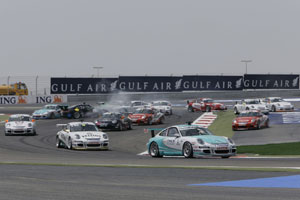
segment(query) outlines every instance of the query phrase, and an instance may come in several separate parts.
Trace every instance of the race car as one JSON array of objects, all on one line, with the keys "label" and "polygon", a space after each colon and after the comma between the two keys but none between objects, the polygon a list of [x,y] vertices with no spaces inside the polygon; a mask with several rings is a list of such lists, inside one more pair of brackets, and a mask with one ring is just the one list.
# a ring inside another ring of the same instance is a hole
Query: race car
[{"label": "race car", "polygon": [[96,114],[94,113],[93,112],[93,107],[91,105],[83,103],[84,104],[79,104],[75,105],[68,107],[70,106],[60,106],[62,110],[61,109],[61,113],[62,117],[68,118],[72,118],[77,119],[86,117],[90,115],[91,116]]},{"label": "race car", "polygon": [[227,108],[224,104],[215,102],[213,99],[207,98],[201,98],[197,99],[189,100],[187,102],[187,110],[190,112],[198,111],[209,112],[213,110],[227,110]]},{"label": "race car", "polygon": [[129,114],[128,118],[132,121],[133,124],[138,124],[138,125],[142,124],[146,124],[150,125],[155,124],[160,124],[164,123],[165,118],[164,114],[154,109],[150,108],[139,108],[141,109],[137,109],[133,114]]},{"label": "race car", "polygon": [[172,106],[170,102],[168,101],[160,100],[162,101],[155,101],[151,102],[151,107],[157,110],[158,110],[166,115],[172,115],[173,111],[172,110]]},{"label": "race car", "polygon": [[289,102],[285,101],[280,97],[268,97],[263,100],[263,101],[266,105],[268,109],[272,112],[289,111],[294,111],[294,106]]},{"label": "race car", "polygon": [[95,120],[95,124],[96,124],[98,128],[105,129],[119,130],[121,130],[119,131],[132,129],[132,123],[130,119],[124,115],[120,113],[109,112],[105,113],[104,113],[99,119]]},{"label": "race car", "polygon": [[176,125],[164,129],[155,136],[150,139],[147,144],[147,148],[148,152],[152,157],[173,156],[183,156],[186,158],[209,156],[215,156],[223,158],[228,158],[235,155],[237,150],[234,141],[226,137],[213,135],[208,129],[195,125]]},{"label": "race car", "polygon": [[240,103],[236,102],[236,103],[233,108],[235,114],[238,114],[242,112],[242,111],[253,110],[258,110],[265,114],[269,114],[269,110],[265,104],[259,99],[243,99]]},{"label": "race car", "polygon": [[13,114],[15,115],[11,115],[7,121],[6,119],[5,126],[5,134],[6,136],[13,135],[20,135],[18,134],[27,135],[36,135],[36,124],[34,119],[32,119],[30,115],[24,114]]},{"label": "race car", "polygon": [[233,131],[238,130],[259,129],[263,127],[269,127],[269,118],[268,116],[263,114],[261,111],[254,110],[250,110],[248,111],[243,111],[233,120],[232,125],[232,129],[235,130]]},{"label": "race car", "polygon": [[152,106],[151,105],[151,104],[144,101],[131,101],[130,103],[130,107],[136,109],[144,108]]},{"label": "race car", "polygon": [[33,112],[32,117],[32,118],[37,119],[49,119],[60,118],[61,116],[61,109],[59,105],[55,104],[47,104],[49,105],[45,105],[42,109],[36,110]]},{"label": "race car", "polygon": [[95,124],[91,122],[71,122],[67,124],[57,124],[57,127],[61,127],[63,129],[56,133],[56,148],[60,148],[64,147],[70,149],[92,149],[107,150],[109,147],[109,139],[107,134],[103,132],[100,132]]}]

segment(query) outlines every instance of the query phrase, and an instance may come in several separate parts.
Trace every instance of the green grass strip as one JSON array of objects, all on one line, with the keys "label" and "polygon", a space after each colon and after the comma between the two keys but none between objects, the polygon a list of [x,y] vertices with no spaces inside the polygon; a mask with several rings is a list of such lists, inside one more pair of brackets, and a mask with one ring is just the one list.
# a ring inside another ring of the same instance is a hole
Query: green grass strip
[{"label": "green grass strip", "polygon": [[9,117],[9,115],[0,115],[0,122],[3,121],[7,120]]},{"label": "green grass strip", "polygon": [[235,117],[235,116],[232,110],[229,110],[225,111],[218,111],[217,114],[217,119],[210,125],[208,129],[213,133],[216,135],[221,136],[225,136],[230,138],[234,135],[234,131],[232,131],[232,121]]},{"label": "green grass strip", "polygon": [[237,150],[239,154],[247,153],[263,155],[300,155],[300,142],[295,142],[293,143],[286,143],[276,144],[258,145],[240,146],[236,147],[238,148]]}]

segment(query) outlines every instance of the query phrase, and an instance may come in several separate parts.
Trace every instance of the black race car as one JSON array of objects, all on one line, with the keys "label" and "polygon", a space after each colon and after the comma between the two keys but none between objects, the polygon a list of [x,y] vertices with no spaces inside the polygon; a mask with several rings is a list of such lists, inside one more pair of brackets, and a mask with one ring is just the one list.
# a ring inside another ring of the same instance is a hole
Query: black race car
[{"label": "black race car", "polygon": [[121,130],[119,131],[125,130],[132,129],[132,123],[130,119],[125,115],[120,113],[112,112],[106,112],[108,113],[104,113],[99,119],[95,120],[95,124],[101,129],[106,129],[117,130]]},{"label": "black race car", "polygon": [[93,114],[93,107],[91,105],[83,103],[84,104],[79,104],[71,106],[65,106],[67,105],[61,106],[61,116],[67,118],[72,118],[77,119],[86,117],[94,115]]}]

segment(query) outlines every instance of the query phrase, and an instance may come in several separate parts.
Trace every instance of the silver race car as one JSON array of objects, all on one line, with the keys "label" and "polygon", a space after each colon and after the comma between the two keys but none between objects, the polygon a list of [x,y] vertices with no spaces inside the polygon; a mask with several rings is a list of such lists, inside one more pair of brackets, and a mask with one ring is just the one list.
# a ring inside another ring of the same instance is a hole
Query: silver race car
[{"label": "silver race car", "polygon": [[56,147],[58,148],[65,147],[69,149],[92,149],[107,150],[109,147],[109,139],[107,134],[103,132],[100,132],[95,124],[91,122],[71,122],[67,124],[57,124],[57,127],[62,127],[62,130],[59,131],[56,136]]},{"label": "silver race car", "polygon": [[11,135],[21,135],[19,134],[26,135],[36,135],[36,127],[35,120],[30,117],[32,116],[25,114],[13,114],[15,115],[11,115],[7,121],[6,119],[5,128],[5,134],[6,136]]}]

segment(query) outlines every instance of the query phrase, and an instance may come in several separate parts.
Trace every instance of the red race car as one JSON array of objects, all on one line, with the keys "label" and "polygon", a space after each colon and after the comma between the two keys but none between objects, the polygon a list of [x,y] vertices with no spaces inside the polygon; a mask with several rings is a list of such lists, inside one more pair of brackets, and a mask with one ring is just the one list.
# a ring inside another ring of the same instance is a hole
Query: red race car
[{"label": "red race car", "polygon": [[137,125],[144,124],[149,124],[147,125],[156,124],[161,124],[163,123],[165,119],[164,114],[154,109],[150,108],[140,108],[142,109],[137,109],[134,113],[129,115],[128,117],[132,122],[134,124],[139,124]]},{"label": "red race car", "polygon": [[248,111],[243,111],[233,120],[232,125],[232,129],[235,130],[242,130],[255,129],[259,129],[262,127],[269,127],[269,119],[267,115],[265,115],[259,111],[257,110],[252,110]]},{"label": "red race car", "polygon": [[188,100],[187,103],[187,108],[189,112],[190,112],[198,111],[209,112],[213,110],[227,110],[227,108],[224,104],[215,102],[213,99],[207,98],[198,98],[200,99]]}]

